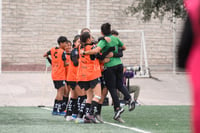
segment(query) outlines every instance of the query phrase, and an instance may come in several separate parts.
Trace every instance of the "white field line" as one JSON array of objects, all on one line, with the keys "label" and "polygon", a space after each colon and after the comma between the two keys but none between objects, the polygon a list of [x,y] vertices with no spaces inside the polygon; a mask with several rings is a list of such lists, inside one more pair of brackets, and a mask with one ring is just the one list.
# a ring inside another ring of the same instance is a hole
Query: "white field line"
[{"label": "white field line", "polygon": [[[112,125],[113,126],[122,128],[127,129],[138,132],[139,133],[150,133],[152,132],[142,130],[137,128],[124,126],[122,125],[117,124],[104,121],[105,124]],[[42,109],[52,111],[52,109],[47,107],[39,107]]]}]

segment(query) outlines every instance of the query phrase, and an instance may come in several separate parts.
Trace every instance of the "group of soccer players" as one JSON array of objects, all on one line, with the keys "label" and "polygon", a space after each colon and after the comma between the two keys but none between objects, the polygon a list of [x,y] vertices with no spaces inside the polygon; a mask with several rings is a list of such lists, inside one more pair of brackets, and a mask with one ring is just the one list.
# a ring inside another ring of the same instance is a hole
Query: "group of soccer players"
[{"label": "group of soccer players", "polygon": [[109,23],[101,24],[101,32],[103,36],[98,39],[98,41],[94,40],[89,29],[87,28],[82,29],[80,35],[76,35],[72,43],[64,36],[60,36],[57,41],[59,46],[51,48],[51,49],[43,55],[48,59],[52,66],[52,78],[54,85],[57,90],[57,94],[55,99],[53,108],[52,115],[58,115],[65,116],[67,121],[74,121],[77,123],[103,123],[101,116],[101,110],[104,99],[109,91],[113,100],[114,110],[114,115],[113,119],[123,123],[123,121],[119,116],[125,111],[120,105],[119,99],[117,93],[117,89],[123,94],[127,104],[130,111],[134,110],[135,106],[135,101],[131,97],[128,91],[123,84],[123,65],[120,58],[123,56],[122,51],[126,49],[125,45],[122,43],[118,37],[112,36],[111,31],[111,26]]}]

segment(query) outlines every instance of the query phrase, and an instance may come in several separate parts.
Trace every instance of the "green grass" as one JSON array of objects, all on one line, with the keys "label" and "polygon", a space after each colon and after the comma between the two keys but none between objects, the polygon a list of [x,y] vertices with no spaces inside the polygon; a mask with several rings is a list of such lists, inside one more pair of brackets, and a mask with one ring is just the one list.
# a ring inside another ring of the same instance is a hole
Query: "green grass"
[{"label": "green grass", "polygon": [[[64,118],[60,116],[52,116],[50,111],[41,109],[37,107],[0,107],[0,133],[18,133],[16,132],[25,133],[59,133],[63,132],[76,133],[134,133],[134,131],[127,129],[125,129],[106,124],[76,124],[72,122],[66,122]],[[113,115],[113,109],[110,105],[109,107],[103,107],[103,111],[102,114],[105,121],[131,127],[137,128],[154,133],[190,133],[190,106],[139,106],[132,112],[125,111],[121,116],[127,123],[121,124],[116,122],[112,119]],[[126,111],[128,109],[125,107]]]}]

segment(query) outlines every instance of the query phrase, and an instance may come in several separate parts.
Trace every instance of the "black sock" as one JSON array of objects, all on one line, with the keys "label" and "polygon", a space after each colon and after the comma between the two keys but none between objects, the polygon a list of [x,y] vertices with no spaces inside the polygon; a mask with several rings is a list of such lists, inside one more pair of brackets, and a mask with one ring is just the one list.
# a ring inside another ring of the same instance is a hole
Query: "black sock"
[{"label": "black sock", "polygon": [[57,100],[57,112],[61,112],[62,110],[62,106],[63,100]]},{"label": "black sock", "polygon": [[53,112],[57,112],[57,108],[58,104],[57,106],[58,100],[55,99],[54,101]]},{"label": "black sock", "polygon": [[96,115],[101,115],[102,104],[98,104],[97,109]]},{"label": "black sock", "polygon": [[96,101],[92,101],[91,108],[90,106],[89,114],[92,115],[96,114],[97,111],[98,113],[98,103]]},{"label": "black sock", "polygon": [[64,100],[62,100],[61,103],[61,107],[60,112],[62,112],[66,110],[66,104]]},{"label": "black sock", "polygon": [[78,110],[80,113],[81,107],[81,105],[86,98],[86,96],[79,96],[78,99],[77,103],[78,105]]},{"label": "black sock", "polygon": [[88,114],[90,109],[91,105],[90,103],[86,103],[85,106],[85,114]]},{"label": "black sock", "polygon": [[67,106],[67,111],[66,115],[69,116],[73,115],[72,114],[72,105],[73,101],[71,97]]},{"label": "black sock", "polygon": [[63,100],[67,107],[68,101],[68,97],[63,96]]},{"label": "black sock", "polygon": [[78,114],[78,108],[77,99],[71,99],[73,100],[72,105],[72,114]]},{"label": "black sock", "polygon": [[80,106],[80,109],[78,114],[78,118],[83,118],[84,114],[85,116],[85,112],[86,108],[85,110],[86,106],[86,102],[85,104],[86,100],[86,96],[83,96],[83,100]]}]

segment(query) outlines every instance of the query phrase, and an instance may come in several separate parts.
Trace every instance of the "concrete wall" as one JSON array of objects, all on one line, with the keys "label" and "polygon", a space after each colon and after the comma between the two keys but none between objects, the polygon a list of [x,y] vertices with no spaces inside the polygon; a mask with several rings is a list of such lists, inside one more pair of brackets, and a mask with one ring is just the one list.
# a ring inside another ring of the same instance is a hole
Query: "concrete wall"
[{"label": "concrete wall", "polygon": [[[64,35],[68,37],[68,39],[72,40],[79,30],[86,27],[86,0],[4,0],[2,3],[2,29],[2,67],[3,71],[36,71],[43,71],[45,68],[45,60],[42,56],[47,50],[56,45],[56,40],[60,35]],[[162,23],[158,20],[153,20],[147,23],[143,23],[138,17],[125,16],[121,11],[131,4],[131,0],[103,0],[99,1],[95,0],[90,0],[90,29],[100,29],[101,23],[109,22],[112,24],[112,28],[118,30],[144,30],[146,42],[147,53],[149,65],[150,68],[155,71],[166,70],[172,70],[173,62],[173,36],[172,23],[166,18]],[[136,33],[130,33],[122,32],[119,37],[128,48],[124,53],[123,61],[125,65],[138,65],[140,61],[140,34]],[[177,30],[177,36],[179,39],[179,34],[182,27],[182,21],[178,19]],[[96,38],[101,34],[93,33]]]}]

